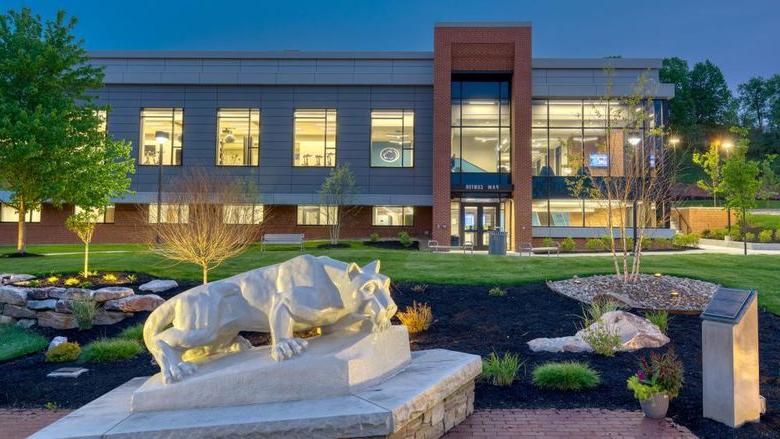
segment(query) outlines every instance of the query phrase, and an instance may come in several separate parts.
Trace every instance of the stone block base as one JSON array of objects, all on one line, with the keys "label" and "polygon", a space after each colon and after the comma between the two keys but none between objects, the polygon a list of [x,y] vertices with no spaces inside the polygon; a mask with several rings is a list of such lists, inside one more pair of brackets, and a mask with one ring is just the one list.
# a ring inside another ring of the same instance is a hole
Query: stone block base
[{"label": "stone block base", "polygon": [[131,394],[147,379],[137,377],[33,435],[32,439],[75,438],[164,438],[177,439],[265,437],[272,438],[439,438],[472,413],[474,400],[474,381],[481,371],[482,362],[479,356],[444,350],[413,351],[411,361],[407,367],[394,376],[378,384],[344,395],[315,399],[236,406],[138,412],[130,411]]}]

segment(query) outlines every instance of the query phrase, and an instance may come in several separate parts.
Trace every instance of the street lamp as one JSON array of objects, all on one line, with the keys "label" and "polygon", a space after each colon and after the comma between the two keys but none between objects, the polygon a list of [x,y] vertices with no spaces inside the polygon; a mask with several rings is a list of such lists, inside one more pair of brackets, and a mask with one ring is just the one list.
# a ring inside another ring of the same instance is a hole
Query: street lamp
[{"label": "street lamp", "polygon": [[[641,244],[637,242],[637,223],[638,217],[637,213],[638,205],[638,182],[637,177],[638,169],[637,152],[636,149],[633,153],[634,161],[634,179],[637,181],[634,188],[633,210],[632,214],[633,224],[633,233],[634,249]],[[634,149],[641,143],[642,139],[638,133],[630,133],[627,141]]]},{"label": "street lamp", "polygon": [[155,139],[158,146],[158,179],[157,202],[157,214],[156,212],[157,228],[156,240],[159,244],[159,226],[161,219],[161,204],[162,182],[163,156],[163,146],[170,141],[170,134],[165,131],[156,131],[155,135]]},{"label": "street lamp", "polygon": [[[722,148],[725,150],[727,158],[730,157],[730,152],[734,145],[733,144],[730,140],[726,140],[721,143]],[[731,222],[730,207],[727,207],[727,229],[731,234]]]}]

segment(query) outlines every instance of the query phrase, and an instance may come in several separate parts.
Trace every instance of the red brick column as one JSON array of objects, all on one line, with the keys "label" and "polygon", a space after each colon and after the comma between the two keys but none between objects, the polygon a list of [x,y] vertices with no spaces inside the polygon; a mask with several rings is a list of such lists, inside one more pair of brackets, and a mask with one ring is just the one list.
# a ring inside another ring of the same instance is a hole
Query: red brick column
[{"label": "red brick column", "polygon": [[451,42],[448,33],[440,32],[438,28],[434,31],[434,72],[433,115],[433,169],[432,179],[433,198],[432,221],[432,239],[438,241],[442,245],[449,245],[451,233],[450,203],[451,137],[451,59],[450,50]]}]

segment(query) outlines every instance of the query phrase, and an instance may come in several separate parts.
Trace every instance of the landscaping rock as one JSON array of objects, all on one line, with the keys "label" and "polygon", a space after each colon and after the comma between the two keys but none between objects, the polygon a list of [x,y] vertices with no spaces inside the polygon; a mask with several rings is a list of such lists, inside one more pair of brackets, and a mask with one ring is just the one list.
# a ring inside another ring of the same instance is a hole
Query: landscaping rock
[{"label": "landscaping rock", "polygon": [[27,308],[34,310],[54,310],[56,305],[57,301],[56,299],[47,299],[45,300],[28,300],[26,304]]},{"label": "landscaping rock", "polygon": [[63,336],[55,336],[51,341],[47,349],[47,351],[52,351],[50,350],[57,346],[68,341],[68,338]]},{"label": "landscaping rock", "polygon": [[[655,348],[663,346],[671,340],[660,331],[658,327],[646,319],[624,311],[612,311],[606,313],[600,318],[600,322],[605,325],[620,336],[622,345],[620,351],[633,351],[644,348]],[[583,332],[588,329],[584,329],[577,332],[576,336],[583,337]],[[594,323],[590,328],[598,323]]]},{"label": "landscaping rock", "polygon": [[16,326],[24,328],[30,328],[36,324],[36,320],[32,319],[21,319],[16,322]]},{"label": "landscaping rock", "polygon": [[48,327],[61,330],[68,329],[73,329],[78,327],[75,317],[70,314],[66,314],[49,311],[37,313],[38,325],[44,327]]},{"label": "landscaping rock", "polygon": [[35,276],[27,274],[4,273],[0,273],[0,279],[7,279],[7,282],[10,283],[21,282],[30,280],[35,279]]},{"label": "landscaping rock", "polygon": [[578,336],[566,336],[568,337],[550,338],[538,338],[527,342],[530,350],[534,352],[592,352],[591,346]]},{"label": "landscaping rock", "polygon": [[112,325],[122,321],[126,318],[132,316],[132,314],[119,312],[115,312],[100,310],[95,316],[92,324],[99,325]]},{"label": "landscaping rock", "polygon": [[114,300],[134,295],[132,288],[119,286],[110,286],[101,288],[95,291],[93,297],[97,302],[103,302],[111,300]]},{"label": "landscaping rock", "polygon": [[57,300],[55,307],[55,311],[61,313],[68,313],[66,314],[72,313],[72,309],[71,305],[72,301],[68,300]]},{"label": "landscaping rock", "polygon": [[14,324],[16,321],[17,320],[9,316],[1,315],[0,316],[0,325]]},{"label": "landscaping rock", "polygon": [[36,312],[25,307],[21,306],[6,304],[3,310],[3,315],[19,319],[32,318],[36,318]]},{"label": "landscaping rock", "polygon": [[36,287],[34,288],[28,288],[27,299],[30,300],[44,300],[49,298],[48,292],[51,287],[38,288]]},{"label": "landscaping rock", "polygon": [[86,289],[78,288],[66,288],[68,289],[57,290],[53,290],[49,292],[49,297],[59,299],[69,300],[84,299],[93,299],[94,291]]},{"label": "landscaping rock", "polygon": [[24,288],[17,287],[4,285],[5,286],[0,286],[0,303],[3,303],[13,305],[18,305],[22,306],[26,304],[28,291]]},{"label": "landscaping rock", "polygon": [[642,308],[639,304],[627,296],[619,293],[613,293],[608,292],[596,294],[591,300],[591,303],[610,301],[615,302],[621,306],[627,308]]},{"label": "landscaping rock", "polygon": [[139,286],[139,290],[144,291],[155,293],[166,291],[172,289],[178,287],[178,283],[173,280],[164,280],[156,279]]},{"label": "landscaping rock", "polygon": [[105,302],[104,306],[106,310],[113,311],[133,312],[148,311],[152,311],[166,301],[159,296],[154,294],[146,294],[144,295],[135,295]]}]

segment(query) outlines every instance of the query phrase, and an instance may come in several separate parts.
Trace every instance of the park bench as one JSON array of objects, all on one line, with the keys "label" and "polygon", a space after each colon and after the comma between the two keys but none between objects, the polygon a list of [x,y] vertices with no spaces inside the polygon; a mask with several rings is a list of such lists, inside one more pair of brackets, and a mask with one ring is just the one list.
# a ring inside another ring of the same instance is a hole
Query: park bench
[{"label": "park bench", "polygon": [[521,254],[527,252],[529,256],[533,255],[535,253],[542,253],[546,252],[549,257],[554,252],[558,257],[560,253],[560,244],[556,242],[554,246],[549,246],[535,247],[530,243],[525,243],[521,245]]},{"label": "park bench", "polygon": [[303,251],[304,238],[304,234],[264,234],[261,241],[261,251],[263,251],[266,244],[275,244],[298,245],[300,246],[300,251]]},{"label": "park bench", "polygon": [[454,250],[461,250],[465,254],[467,251],[473,254],[473,244],[469,243],[465,243],[462,245],[449,245],[447,246],[443,245],[439,245],[436,240],[428,240],[428,249],[432,252],[448,252]]}]

